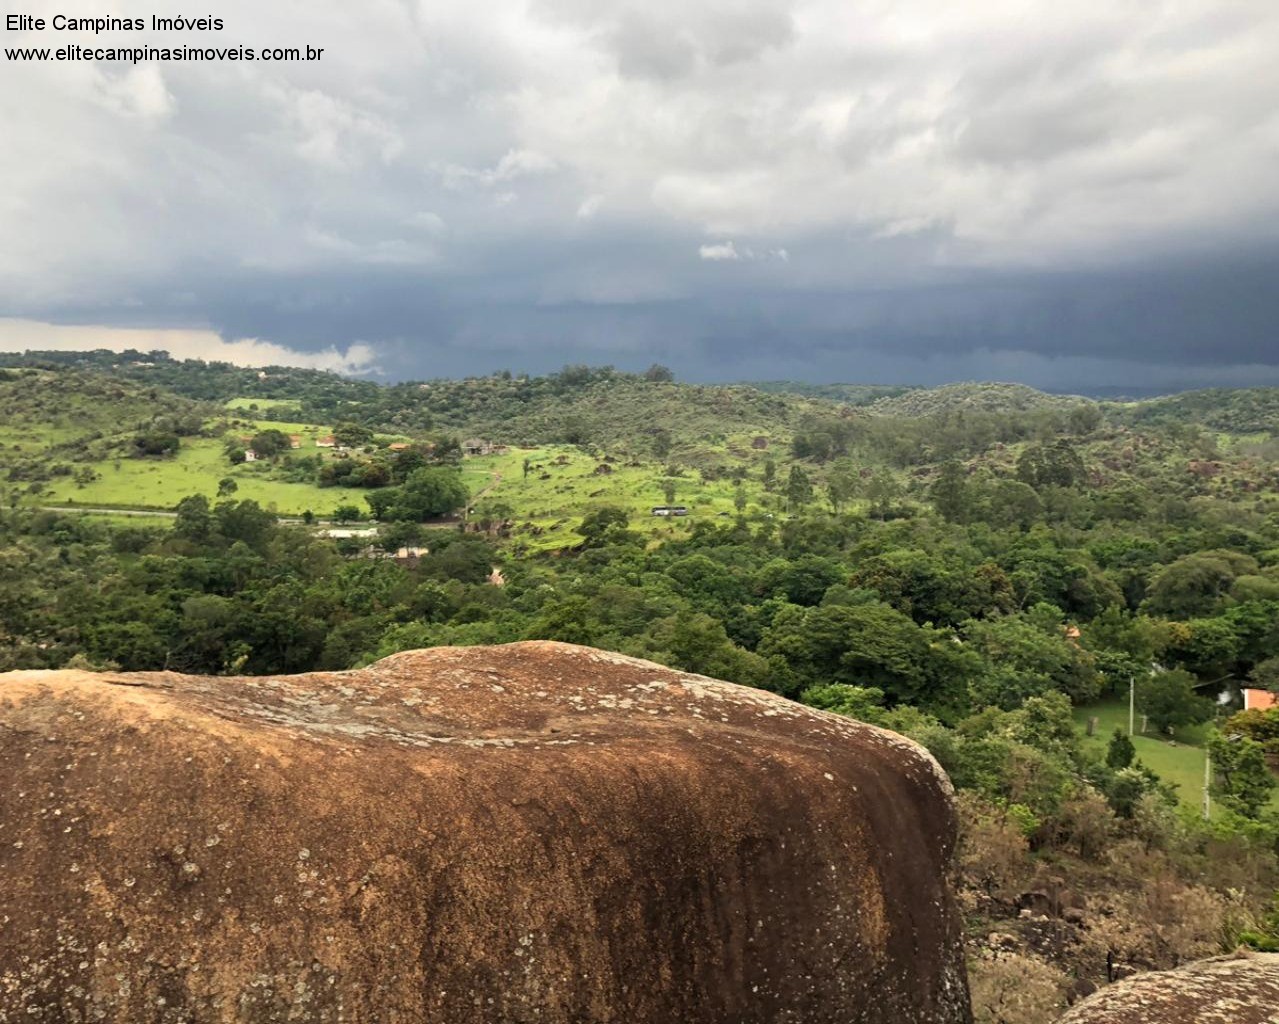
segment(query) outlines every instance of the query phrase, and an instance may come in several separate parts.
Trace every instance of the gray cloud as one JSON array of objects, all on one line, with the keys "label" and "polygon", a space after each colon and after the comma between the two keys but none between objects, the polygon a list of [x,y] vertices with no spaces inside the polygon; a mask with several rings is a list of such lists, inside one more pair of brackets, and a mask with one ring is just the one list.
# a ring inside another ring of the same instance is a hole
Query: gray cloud
[{"label": "gray cloud", "polygon": [[1087,379],[1255,380],[1259,367],[1276,366],[1279,115],[1279,8],[1256,0],[1137,3],[903,0],[850,5],[832,0],[664,0],[660,3],[500,0],[478,7],[378,0],[365,4],[265,5],[226,0],[219,44],[324,45],[320,64],[0,64],[0,237],[0,317],[89,325],[187,329],[324,354],[366,344],[392,375],[552,367],[569,359],[643,365],[658,355],[691,377],[762,375],[925,380],[941,373]]}]

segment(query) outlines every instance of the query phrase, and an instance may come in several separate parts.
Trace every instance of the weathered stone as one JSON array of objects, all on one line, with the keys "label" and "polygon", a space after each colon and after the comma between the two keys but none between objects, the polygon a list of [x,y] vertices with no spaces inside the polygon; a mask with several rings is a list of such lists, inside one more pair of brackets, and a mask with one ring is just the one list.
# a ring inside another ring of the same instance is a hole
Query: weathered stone
[{"label": "weathered stone", "polygon": [[1029,911],[1032,916],[1049,916],[1055,912],[1055,907],[1052,899],[1047,893],[1036,891],[1021,893],[1017,899],[1017,907],[1022,911]]},{"label": "weathered stone", "polygon": [[1255,954],[1238,957],[1219,957],[1192,963],[1175,970],[1143,973],[1108,986],[1081,1002],[1060,1019],[1059,1024],[1231,1024],[1279,1024],[1279,954]]},{"label": "weathered stone", "polygon": [[584,648],[537,642],[495,647],[407,652],[357,672],[269,678],[200,678],[161,673],[14,672],[0,682],[0,1022],[106,1021],[115,1024],[338,1022],[386,1024],[763,1022],[937,1024],[969,1020],[960,923],[944,884],[955,828],[949,783],[925,751],[898,736],[755,691]]},{"label": "weathered stone", "polygon": [[1067,1004],[1072,1005],[1089,996],[1097,991],[1097,985],[1088,979],[1075,978],[1066,993]]}]

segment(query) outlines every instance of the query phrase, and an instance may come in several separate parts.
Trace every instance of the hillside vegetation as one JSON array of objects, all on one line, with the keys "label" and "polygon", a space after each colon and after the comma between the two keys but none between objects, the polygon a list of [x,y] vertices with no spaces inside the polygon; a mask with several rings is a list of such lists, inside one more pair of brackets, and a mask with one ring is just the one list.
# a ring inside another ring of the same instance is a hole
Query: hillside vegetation
[{"label": "hillside vegetation", "polygon": [[1130,404],[1128,419],[1137,425],[1196,423],[1213,430],[1238,434],[1271,433],[1279,430],[1279,388],[1215,388],[1187,392]]},{"label": "hillside vegetation", "polygon": [[934,388],[910,390],[900,395],[881,398],[872,403],[872,410],[883,415],[914,417],[922,417],[966,411],[995,412],[1007,413],[1046,409],[1064,409],[1090,402],[1082,397],[1049,394],[1025,385],[1008,383],[973,383],[950,384]]},{"label": "hillside vegetation", "polygon": [[[758,687],[903,732],[929,747],[959,789],[962,824],[959,879],[970,926],[978,1019],[1020,1023],[1050,1019],[1076,981],[1103,982],[1117,970],[1161,968],[1241,943],[1279,946],[1279,819],[1271,764],[1279,754],[1279,722],[1234,716],[1243,686],[1279,689],[1279,461],[1268,390],[1230,391],[1208,409],[1200,394],[1138,403],[1097,403],[996,384],[917,390],[863,406],[780,390],[680,385],[658,368],[641,375],[577,367],[531,381],[503,374],[476,380],[379,386],[306,371],[254,371],[115,356],[120,368],[84,361],[11,371],[4,384],[21,407],[0,457],[11,507],[0,514],[0,668],[83,666],[270,674],[353,667],[408,648],[548,639],[587,644]],[[42,511],[34,505],[105,502],[170,508],[172,519],[148,525]],[[271,507],[319,518],[376,520],[376,535],[343,536],[281,523]],[[1122,706],[1131,681],[1148,732],[1129,738]],[[1212,818],[1200,818],[1205,750],[1212,750]],[[674,505],[688,515],[653,516],[653,507]],[[1089,739],[1082,725],[1095,716],[1104,728]]]},{"label": "hillside vegetation", "polygon": [[907,386],[836,383],[817,384],[793,381],[769,381],[765,382],[742,382],[747,386],[772,394],[791,394],[803,397],[821,399],[853,406],[868,405],[880,399],[902,395],[917,389]]}]

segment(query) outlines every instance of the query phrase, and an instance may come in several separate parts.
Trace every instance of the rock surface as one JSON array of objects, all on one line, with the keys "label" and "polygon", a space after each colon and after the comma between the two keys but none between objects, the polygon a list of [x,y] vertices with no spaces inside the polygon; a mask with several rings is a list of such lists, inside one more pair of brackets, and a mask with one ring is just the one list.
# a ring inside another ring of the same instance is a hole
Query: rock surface
[{"label": "rock surface", "polygon": [[492,648],[444,648],[398,654],[361,671],[271,678],[202,678],[163,673],[18,672],[0,676],[0,1022],[234,1023],[487,1024],[506,1022],[950,1024],[969,1020],[959,920],[943,884],[955,827],[949,784],[927,753],[901,737],[752,690],[581,647],[534,641]]},{"label": "rock surface", "polygon": [[1059,1024],[1242,1024],[1279,1024],[1279,954],[1256,954],[1239,957],[1219,957],[1192,963],[1176,970],[1145,973],[1117,982],[1084,1000],[1060,1019]]}]

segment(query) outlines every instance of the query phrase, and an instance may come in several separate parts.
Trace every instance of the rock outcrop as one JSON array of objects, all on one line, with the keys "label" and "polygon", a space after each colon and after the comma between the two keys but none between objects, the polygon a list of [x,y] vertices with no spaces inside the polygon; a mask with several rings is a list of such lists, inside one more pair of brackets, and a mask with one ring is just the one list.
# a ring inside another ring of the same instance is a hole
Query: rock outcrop
[{"label": "rock outcrop", "polygon": [[1083,1001],[1060,1019],[1059,1024],[1230,1024],[1279,1024],[1279,954],[1256,954],[1237,957],[1218,957],[1196,962],[1175,970],[1145,973],[1114,983]]},{"label": "rock outcrop", "polygon": [[0,679],[0,1024],[352,1022],[356,1024],[827,1022],[947,1024],[969,1020],[960,926],[944,881],[955,825],[949,784],[931,757],[902,737],[748,689],[585,648],[535,641],[492,648],[444,648],[394,655],[362,671],[269,678],[202,678],[163,673],[16,672]]}]

